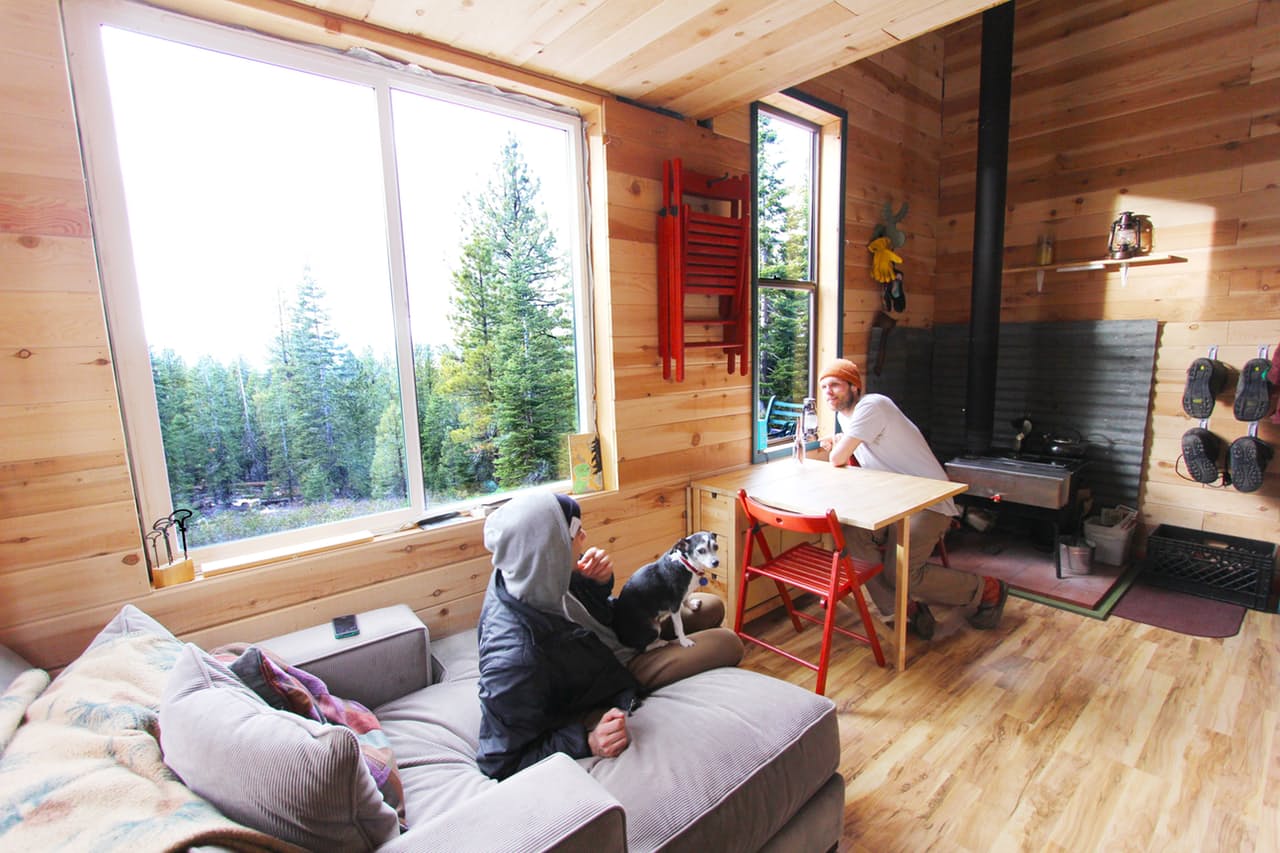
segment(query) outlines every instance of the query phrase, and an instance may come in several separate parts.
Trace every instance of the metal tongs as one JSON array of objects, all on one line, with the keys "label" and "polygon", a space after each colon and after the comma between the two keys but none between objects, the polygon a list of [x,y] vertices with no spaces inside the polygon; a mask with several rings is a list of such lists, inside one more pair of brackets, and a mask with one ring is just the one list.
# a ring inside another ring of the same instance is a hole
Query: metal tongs
[{"label": "metal tongs", "polygon": [[[186,523],[194,515],[190,509],[180,508],[175,510],[170,514],[155,521],[152,526],[152,530],[144,536],[151,548],[153,560],[152,566],[157,567],[174,563],[174,545],[170,537],[170,531],[176,527],[182,550],[183,559],[188,559],[188,552],[186,536]],[[160,563],[158,544],[161,540],[164,544],[166,559],[164,563]]]}]

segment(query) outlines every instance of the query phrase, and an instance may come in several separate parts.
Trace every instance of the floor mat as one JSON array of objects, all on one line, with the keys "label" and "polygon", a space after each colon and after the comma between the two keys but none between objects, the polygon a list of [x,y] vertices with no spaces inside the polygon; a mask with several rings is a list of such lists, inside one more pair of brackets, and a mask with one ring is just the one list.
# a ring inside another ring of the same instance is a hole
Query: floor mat
[{"label": "floor mat", "polygon": [[[994,576],[1009,583],[1012,595],[1104,620],[1136,576],[1136,569],[1117,567],[1095,562],[1089,575],[1056,577],[1053,552],[1037,547],[1026,535],[999,531],[984,534],[962,528],[947,537],[948,558],[953,568],[978,574]],[[931,560],[938,563],[940,559],[936,553]]]},{"label": "floor mat", "polygon": [[1110,615],[1192,636],[1212,638],[1222,638],[1236,635],[1241,627],[1246,608],[1241,605],[1223,602],[1135,582],[1126,592],[1112,611]]}]

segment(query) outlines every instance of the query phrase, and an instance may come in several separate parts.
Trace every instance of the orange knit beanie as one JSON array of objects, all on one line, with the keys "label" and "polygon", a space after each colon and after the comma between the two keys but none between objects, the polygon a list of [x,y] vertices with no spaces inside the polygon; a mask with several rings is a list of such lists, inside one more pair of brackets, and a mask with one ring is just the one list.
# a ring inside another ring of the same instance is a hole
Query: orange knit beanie
[{"label": "orange knit beanie", "polygon": [[850,360],[841,358],[833,361],[823,372],[819,378],[819,381],[828,377],[837,378],[860,390],[864,387],[861,373],[857,365]]}]

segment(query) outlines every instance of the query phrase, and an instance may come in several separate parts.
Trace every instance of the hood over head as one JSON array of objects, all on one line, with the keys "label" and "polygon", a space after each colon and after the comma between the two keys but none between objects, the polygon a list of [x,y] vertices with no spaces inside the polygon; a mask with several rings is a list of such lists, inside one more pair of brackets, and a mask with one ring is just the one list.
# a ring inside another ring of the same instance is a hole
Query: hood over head
[{"label": "hood over head", "polygon": [[549,492],[519,494],[487,518],[484,527],[484,545],[493,555],[493,565],[501,572],[506,589],[515,598],[537,609],[563,616],[562,600],[568,591],[571,576],[575,566],[568,523],[556,495]]}]

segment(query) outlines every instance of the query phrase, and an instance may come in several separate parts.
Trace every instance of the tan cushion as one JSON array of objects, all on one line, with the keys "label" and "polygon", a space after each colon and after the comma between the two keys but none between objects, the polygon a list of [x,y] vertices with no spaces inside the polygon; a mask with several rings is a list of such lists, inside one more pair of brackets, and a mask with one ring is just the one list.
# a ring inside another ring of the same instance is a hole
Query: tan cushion
[{"label": "tan cushion", "polygon": [[649,696],[627,721],[633,742],[617,759],[583,759],[592,776],[620,801],[625,812],[629,851],[666,850],[758,849],[777,833],[784,823],[828,782],[837,769],[840,751],[836,711],[831,701],[783,681],[741,669],[721,668],[666,686]]},{"label": "tan cushion", "polygon": [[166,764],[193,790],[233,820],[311,850],[368,850],[398,835],[397,815],[384,801],[363,760],[356,735],[348,728],[321,723],[271,708],[224,667],[190,643],[179,656],[165,689],[160,710],[161,743]]}]

